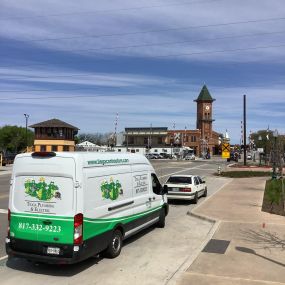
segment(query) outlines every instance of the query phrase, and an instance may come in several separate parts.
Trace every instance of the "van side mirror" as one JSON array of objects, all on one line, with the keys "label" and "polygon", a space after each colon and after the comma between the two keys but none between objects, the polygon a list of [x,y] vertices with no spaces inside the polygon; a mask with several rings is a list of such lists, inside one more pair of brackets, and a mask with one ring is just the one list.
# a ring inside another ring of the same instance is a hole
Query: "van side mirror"
[{"label": "van side mirror", "polygon": [[168,192],[168,186],[166,185],[165,184],[162,188],[162,195],[169,193]]}]

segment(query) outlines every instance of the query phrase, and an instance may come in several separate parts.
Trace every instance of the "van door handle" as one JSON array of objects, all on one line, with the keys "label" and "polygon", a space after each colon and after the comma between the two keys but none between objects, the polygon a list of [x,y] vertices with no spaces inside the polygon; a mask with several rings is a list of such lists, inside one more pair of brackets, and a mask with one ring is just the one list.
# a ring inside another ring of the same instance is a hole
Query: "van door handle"
[{"label": "van door handle", "polygon": [[48,225],[52,224],[52,221],[50,220],[46,220],[42,222],[44,223],[42,224]]}]

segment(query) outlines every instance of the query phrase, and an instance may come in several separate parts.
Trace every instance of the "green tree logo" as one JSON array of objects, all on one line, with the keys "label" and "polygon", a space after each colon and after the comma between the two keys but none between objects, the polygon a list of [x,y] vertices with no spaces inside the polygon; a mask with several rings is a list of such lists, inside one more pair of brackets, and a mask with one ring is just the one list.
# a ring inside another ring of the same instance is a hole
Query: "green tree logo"
[{"label": "green tree logo", "polygon": [[48,201],[55,197],[56,198],[61,199],[61,196],[57,189],[59,189],[57,185],[55,185],[53,181],[48,184],[46,183],[45,178],[41,177],[38,183],[35,182],[35,180],[27,179],[24,184],[25,188],[25,193],[32,197],[34,197],[40,200],[44,201]]},{"label": "green tree logo", "polygon": [[113,179],[114,178],[110,178],[110,180],[109,184],[107,180],[104,180],[101,184],[101,189],[102,197],[105,199],[115,200],[119,198],[120,195],[123,195],[123,191],[121,183],[120,183],[117,179],[115,183]]}]

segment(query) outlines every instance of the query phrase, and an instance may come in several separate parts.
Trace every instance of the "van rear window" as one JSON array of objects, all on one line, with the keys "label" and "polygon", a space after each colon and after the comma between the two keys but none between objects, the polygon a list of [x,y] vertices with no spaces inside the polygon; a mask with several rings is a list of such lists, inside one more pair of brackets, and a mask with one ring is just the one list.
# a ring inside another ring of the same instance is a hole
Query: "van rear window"
[{"label": "van rear window", "polygon": [[192,182],[192,178],[190,177],[170,177],[167,182],[167,183],[180,184],[191,184]]}]

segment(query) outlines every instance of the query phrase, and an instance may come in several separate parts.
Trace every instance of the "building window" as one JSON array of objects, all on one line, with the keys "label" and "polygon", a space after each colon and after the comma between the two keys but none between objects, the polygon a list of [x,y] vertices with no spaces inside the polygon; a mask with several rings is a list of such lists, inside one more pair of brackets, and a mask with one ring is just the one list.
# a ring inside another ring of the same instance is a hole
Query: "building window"
[{"label": "building window", "polygon": [[134,137],[129,137],[128,140],[129,145],[130,144],[134,144]]},{"label": "building window", "polygon": [[196,142],[196,136],[191,136],[191,142]]},{"label": "building window", "polygon": [[144,145],[147,145],[148,143],[148,137],[144,137]]},{"label": "building window", "polygon": [[160,146],[163,142],[163,141],[162,137],[158,137],[158,143]]},{"label": "building window", "polygon": [[64,145],[63,147],[63,151],[69,151],[69,146]]},{"label": "building window", "polygon": [[55,151],[55,153],[58,149],[59,148],[55,145],[52,146],[52,151]]},{"label": "building window", "polygon": [[45,145],[41,145],[40,148],[40,149],[41,152],[45,152],[46,150],[46,146]]}]

